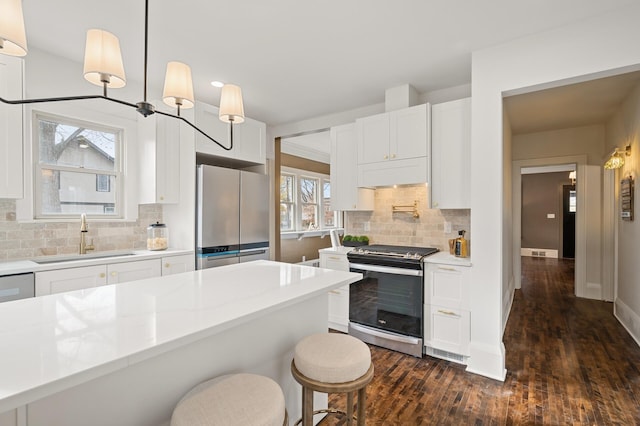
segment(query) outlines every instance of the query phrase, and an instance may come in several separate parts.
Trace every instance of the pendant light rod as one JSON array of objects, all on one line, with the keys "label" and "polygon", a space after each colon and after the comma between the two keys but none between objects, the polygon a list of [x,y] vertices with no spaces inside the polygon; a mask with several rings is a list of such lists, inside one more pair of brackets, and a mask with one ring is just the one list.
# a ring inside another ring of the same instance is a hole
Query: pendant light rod
[{"label": "pendant light rod", "polygon": [[[145,0],[144,59],[143,93],[144,101],[135,104],[107,96],[107,82],[103,82],[103,95],[86,95],[44,98],[26,99],[10,100],[0,97],[0,102],[11,105],[22,105],[68,101],[102,99],[130,107],[134,108],[145,117],[156,113],[165,116],[180,120],[188,125],[196,131],[226,151],[232,150],[233,146],[233,119],[226,120],[230,123],[230,137],[229,146],[225,146],[216,140],[185,118],[180,115],[180,107],[178,106],[178,115],[156,110],[154,106],[147,101],[147,92],[148,44],[148,7],[149,1]],[[239,117],[238,122],[240,122],[244,119],[243,114]]]},{"label": "pendant light rod", "polygon": [[148,0],[145,0],[145,12],[144,17],[145,15],[144,34],[144,79],[143,100],[146,104],[147,100],[147,90],[148,56],[148,7],[149,3]]}]

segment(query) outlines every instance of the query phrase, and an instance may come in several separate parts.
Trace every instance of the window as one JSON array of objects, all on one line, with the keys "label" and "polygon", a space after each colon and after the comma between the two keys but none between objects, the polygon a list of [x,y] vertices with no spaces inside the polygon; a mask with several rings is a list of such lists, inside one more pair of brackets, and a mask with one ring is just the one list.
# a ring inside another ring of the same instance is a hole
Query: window
[{"label": "window", "polygon": [[331,211],[331,194],[329,176],[306,171],[289,168],[282,168],[280,184],[280,223],[282,232],[291,231],[311,231],[337,227],[341,225],[339,212]]},{"label": "window", "polygon": [[295,229],[295,223],[294,219],[295,209],[295,176],[287,173],[281,173],[280,190],[280,223],[281,231],[290,231]]},{"label": "window", "polygon": [[74,120],[47,114],[37,113],[34,120],[35,167],[35,218],[49,218],[76,217],[81,213],[100,216],[122,217],[121,204],[122,185],[120,161],[122,130]]},{"label": "window", "polygon": [[97,175],[96,176],[96,191],[99,192],[110,192],[110,179],[111,177],[109,175],[99,174]]},{"label": "window", "polygon": [[300,194],[301,216],[301,225],[303,230],[311,230],[319,228],[318,221],[318,179],[306,177],[300,177]]},{"label": "window", "polygon": [[322,202],[323,208],[323,225],[327,228],[336,227],[338,216],[338,212],[331,210],[331,187],[330,182],[327,178],[322,180],[323,190],[323,198]]}]

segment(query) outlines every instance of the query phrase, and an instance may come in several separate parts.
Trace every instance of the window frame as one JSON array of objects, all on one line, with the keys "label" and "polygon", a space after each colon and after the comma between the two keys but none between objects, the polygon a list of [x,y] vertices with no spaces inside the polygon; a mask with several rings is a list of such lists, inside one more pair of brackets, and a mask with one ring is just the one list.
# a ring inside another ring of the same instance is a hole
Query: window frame
[{"label": "window frame", "polygon": [[[90,175],[96,175],[96,190],[98,175],[109,175],[109,186],[115,193],[115,213],[110,213],[107,209],[103,209],[104,213],[95,213],[87,212],[87,216],[96,219],[105,219],[110,220],[125,219],[126,215],[125,208],[123,160],[125,134],[125,127],[112,126],[40,110],[33,110],[31,128],[31,135],[33,162],[32,174],[33,178],[33,219],[38,220],[57,220],[74,219],[78,218],[78,213],[43,213],[42,208],[42,171],[46,169],[62,172],[80,173]],[[40,132],[39,128],[41,119],[72,126],[87,128],[92,130],[108,132],[116,135],[116,141],[114,149],[114,170],[107,170],[43,163],[40,157]],[[115,177],[115,185],[110,184]]]},{"label": "window frame", "polygon": [[[326,232],[332,229],[338,229],[342,228],[342,215],[340,211],[334,211],[334,226],[326,226],[324,222],[324,208],[326,203],[324,197],[324,183],[330,184],[330,175],[290,167],[282,166],[280,173],[281,177],[285,175],[294,177],[294,220],[295,224],[294,229],[288,230],[284,229],[280,229],[281,233],[299,234],[317,232]],[[318,223],[314,229],[302,228],[302,206],[300,186],[300,182],[301,178],[313,179],[317,181],[316,196],[316,216]]]},{"label": "window frame", "polygon": [[281,188],[283,176],[288,176],[292,177],[293,183],[292,188],[291,201],[283,201],[280,197],[279,204],[280,206],[284,204],[290,206],[290,211],[292,211],[292,225],[293,229],[282,229],[281,212],[279,212],[280,216],[280,224],[281,232],[288,232],[295,231],[297,227],[297,209],[296,196],[297,178],[296,174],[288,172],[281,171],[280,178],[280,188]]}]

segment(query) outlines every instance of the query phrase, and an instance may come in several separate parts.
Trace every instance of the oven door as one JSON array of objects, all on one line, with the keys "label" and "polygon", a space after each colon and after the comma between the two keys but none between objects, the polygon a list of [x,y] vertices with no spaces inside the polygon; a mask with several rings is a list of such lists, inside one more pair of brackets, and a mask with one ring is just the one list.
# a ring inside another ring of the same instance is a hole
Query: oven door
[{"label": "oven door", "polygon": [[350,271],[363,274],[363,279],[351,284],[349,296],[349,318],[350,322],[406,336],[410,336],[422,339],[423,335],[423,270],[419,270],[350,263]]}]

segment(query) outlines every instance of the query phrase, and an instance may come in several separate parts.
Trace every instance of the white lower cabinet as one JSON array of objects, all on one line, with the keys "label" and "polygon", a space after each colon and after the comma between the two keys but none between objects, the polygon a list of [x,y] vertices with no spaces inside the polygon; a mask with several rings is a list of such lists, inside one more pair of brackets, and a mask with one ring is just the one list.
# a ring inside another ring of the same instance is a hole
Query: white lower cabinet
[{"label": "white lower cabinet", "polygon": [[161,272],[162,276],[170,275],[184,272],[195,271],[195,259],[194,255],[188,254],[190,255],[183,255],[163,257],[162,260],[162,268]]},{"label": "white lower cabinet", "polygon": [[[329,328],[343,332],[348,332],[349,312],[349,285],[347,285],[330,291],[328,297],[328,324]],[[322,268],[345,271],[349,271],[349,263],[345,252],[341,252],[329,249],[320,250],[320,267]]]},{"label": "white lower cabinet", "polygon": [[92,266],[64,269],[36,272],[35,277],[35,296],[40,296],[101,286],[107,284],[107,265]]},{"label": "white lower cabinet", "polygon": [[470,311],[440,306],[431,304],[425,306],[425,331],[428,331],[429,337],[425,345],[426,346],[459,355],[468,356],[469,352],[470,328]]},{"label": "white lower cabinet", "polygon": [[161,259],[151,259],[149,260],[145,260],[121,263],[111,264],[107,265],[107,284],[114,284],[161,276]]},{"label": "white lower cabinet", "polygon": [[425,269],[424,318],[425,352],[429,355],[464,363],[469,355],[470,333],[470,305],[469,301],[470,279],[470,268],[465,266],[431,263],[425,263]]},{"label": "white lower cabinet", "polygon": [[35,272],[35,296],[39,296],[96,287],[108,284],[114,284],[168,275],[163,265],[168,264],[174,267],[166,267],[174,273],[186,271],[188,267],[187,256],[191,262],[191,270],[193,270],[193,256],[189,255],[167,256],[169,257],[109,264]]}]

